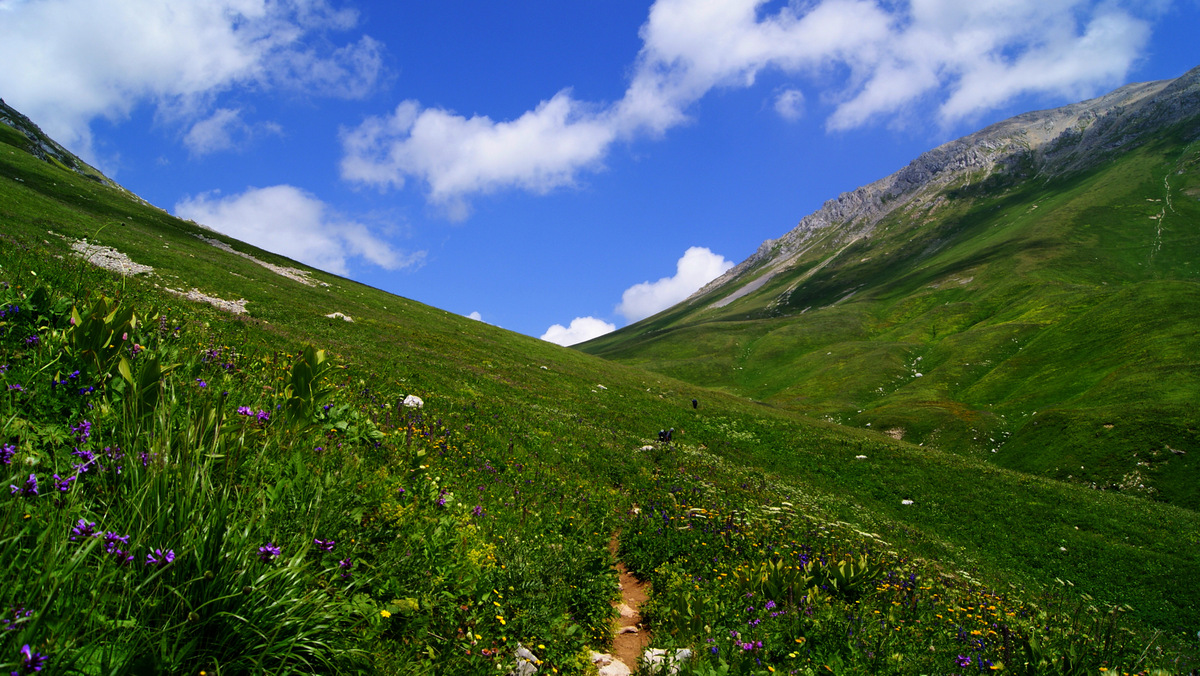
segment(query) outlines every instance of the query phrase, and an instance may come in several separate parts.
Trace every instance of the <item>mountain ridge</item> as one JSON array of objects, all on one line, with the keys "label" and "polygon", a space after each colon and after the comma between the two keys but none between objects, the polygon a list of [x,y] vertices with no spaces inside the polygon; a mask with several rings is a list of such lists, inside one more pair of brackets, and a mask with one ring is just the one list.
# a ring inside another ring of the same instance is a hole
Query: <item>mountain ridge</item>
[{"label": "mountain ridge", "polygon": [[763,263],[768,269],[760,277],[764,282],[799,256],[818,231],[837,226],[840,242],[867,235],[880,219],[920,198],[925,192],[961,178],[964,174],[983,170],[985,180],[994,170],[1036,157],[1039,172],[1048,169],[1061,171],[1085,169],[1089,161],[1083,153],[1104,142],[1126,144],[1132,140],[1127,136],[1117,139],[1095,133],[1097,129],[1110,131],[1142,113],[1160,111],[1150,122],[1161,126],[1188,113],[1187,103],[1200,100],[1200,68],[1195,68],[1177,79],[1128,84],[1104,95],[1075,104],[1017,115],[927,151],[893,174],[826,201],[821,208],[801,219],[797,226],[778,238],[765,240],[751,256],[689,296],[689,303],[726,285]]}]

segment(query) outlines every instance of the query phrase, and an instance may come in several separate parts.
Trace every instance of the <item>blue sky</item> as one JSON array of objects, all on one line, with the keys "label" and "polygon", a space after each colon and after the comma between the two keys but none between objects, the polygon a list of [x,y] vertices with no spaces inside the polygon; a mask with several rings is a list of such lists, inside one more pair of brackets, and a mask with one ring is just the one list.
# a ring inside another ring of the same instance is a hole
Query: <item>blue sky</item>
[{"label": "blue sky", "polygon": [[412,299],[534,336],[567,344],[637,320],[680,300],[833,197],[896,171],[923,151],[1008,116],[1097,96],[1125,83],[1176,77],[1200,63],[1200,0],[656,0],[365,2],[326,0],[0,0],[0,97],[32,118],[51,135],[153,204],[269,250]]}]

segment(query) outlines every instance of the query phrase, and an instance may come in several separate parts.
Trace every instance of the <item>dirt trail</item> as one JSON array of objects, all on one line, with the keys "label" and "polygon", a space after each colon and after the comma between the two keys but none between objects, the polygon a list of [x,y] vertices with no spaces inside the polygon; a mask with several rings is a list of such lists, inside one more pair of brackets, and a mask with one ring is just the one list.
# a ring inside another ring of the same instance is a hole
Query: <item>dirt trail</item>
[{"label": "dirt trail", "polygon": [[[618,571],[621,588],[621,601],[617,606],[621,611],[621,616],[617,619],[612,652],[613,657],[622,662],[632,670],[636,668],[639,658],[650,642],[651,637],[647,631],[639,627],[641,620],[639,609],[642,603],[647,600],[648,585],[639,580],[628,571],[623,562],[618,561],[615,566]],[[618,547],[618,537],[615,533],[609,544],[610,551],[616,558]],[[637,633],[630,632],[625,627],[634,627]]]}]

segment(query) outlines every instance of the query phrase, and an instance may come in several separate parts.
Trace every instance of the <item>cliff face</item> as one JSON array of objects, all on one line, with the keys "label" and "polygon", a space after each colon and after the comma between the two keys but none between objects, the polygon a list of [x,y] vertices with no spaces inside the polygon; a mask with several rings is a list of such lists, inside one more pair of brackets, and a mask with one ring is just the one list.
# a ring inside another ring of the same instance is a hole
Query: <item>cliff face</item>
[{"label": "cliff face", "polygon": [[834,245],[870,236],[875,224],[890,213],[969,177],[1022,170],[1042,175],[1053,175],[1084,169],[1102,160],[1108,154],[1145,142],[1156,130],[1200,113],[1200,67],[1176,79],[1127,85],[1101,97],[1054,109],[1019,115],[928,151],[892,175],[829,200],[819,210],[801,219],[795,228],[777,239],[764,241],[753,255],[692,295],[689,301],[732,282],[750,271],[766,268],[754,283],[756,287],[786,267],[810,247],[816,234],[829,234]]}]

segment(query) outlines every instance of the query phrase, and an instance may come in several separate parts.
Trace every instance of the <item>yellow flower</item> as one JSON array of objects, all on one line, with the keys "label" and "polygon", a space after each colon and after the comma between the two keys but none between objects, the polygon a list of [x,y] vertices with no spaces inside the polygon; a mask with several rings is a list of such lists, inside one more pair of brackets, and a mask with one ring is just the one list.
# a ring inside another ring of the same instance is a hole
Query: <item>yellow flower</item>
[{"label": "yellow flower", "polygon": [[389,618],[392,614],[387,610],[385,609],[380,611],[380,615],[385,618]]},{"label": "yellow flower", "polygon": [[506,625],[506,622],[503,616],[497,615],[496,618],[502,625]]}]

